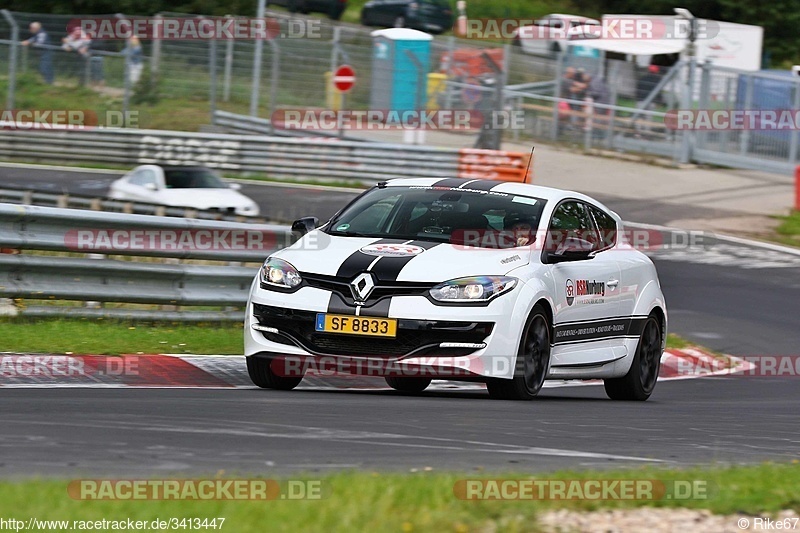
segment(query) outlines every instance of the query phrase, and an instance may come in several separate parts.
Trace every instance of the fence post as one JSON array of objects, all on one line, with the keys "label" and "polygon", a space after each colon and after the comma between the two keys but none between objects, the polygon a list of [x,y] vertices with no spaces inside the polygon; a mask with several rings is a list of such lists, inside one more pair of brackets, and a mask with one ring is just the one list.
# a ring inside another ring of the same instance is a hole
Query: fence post
[{"label": "fence post", "polygon": [[[702,110],[707,110],[709,107],[709,96],[711,93],[711,79],[710,64],[707,60],[701,67],[701,79],[698,108]],[[695,137],[695,148],[700,149],[704,148],[709,132],[699,131],[694,133]]]},{"label": "fence post", "polygon": [[[688,64],[687,85],[683,105],[685,110],[689,110],[693,109],[694,91],[694,82],[696,63],[696,59],[693,54],[689,60]],[[679,158],[679,162],[683,164],[687,163],[691,160],[692,154],[693,131],[687,129],[683,131],[681,147]]]},{"label": "fence post", "polygon": [[551,139],[554,141],[558,139],[559,127],[559,105],[561,96],[563,69],[563,64],[566,54],[564,50],[560,50],[556,64],[556,78],[555,83],[552,119],[551,134]]},{"label": "fence post", "polygon": [[[225,63],[224,72],[223,99],[224,102],[229,102],[232,72],[232,68],[234,47],[235,39],[228,39],[226,43]],[[226,15],[226,19],[233,19],[233,15]]]},{"label": "fence post", "polygon": [[10,11],[3,9],[0,11],[11,27],[11,44],[9,48],[9,84],[8,88],[6,108],[10,110],[15,108],[16,75],[17,65],[17,53],[19,45],[19,27]]},{"label": "fence post", "polygon": [[444,108],[449,110],[452,109],[452,88],[447,85],[452,80],[455,46],[455,36],[452,35],[448,37],[448,60],[446,68],[446,81],[445,88],[446,86]]},{"label": "fence post", "polygon": [[[754,79],[753,75],[747,75],[746,92],[744,108],[746,110],[751,109],[752,105],[754,85]],[[739,151],[741,155],[745,155],[748,150],[750,135],[748,129],[744,129],[740,136],[740,144]]]},{"label": "fence post", "polygon": [[[613,83],[610,87],[610,102],[613,107],[608,110],[608,127],[606,135],[605,144],[606,149],[610,149],[613,147],[613,143],[615,120],[616,110],[618,103],[617,84]],[[606,80],[611,79],[616,80],[619,69],[619,62],[615,61],[612,64],[610,75]]]},{"label": "fence post", "polygon": [[591,149],[592,145],[593,127],[594,101],[592,97],[586,97],[583,111],[585,115],[584,120],[584,149],[587,153]]},{"label": "fence post", "polygon": [[[797,164],[798,140],[798,128],[792,128],[790,135],[789,153],[788,157],[790,165],[794,168]],[[793,84],[793,109],[800,109],[800,82],[796,81]]]},{"label": "fence post", "polygon": [[[257,117],[258,105],[258,97],[260,90],[261,64],[263,51],[263,39],[256,39],[253,62],[253,66],[249,113],[253,117]],[[263,21],[265,17],[265,8],[266,0],[258,0],[257,15],[257,20]],[[269,42],[274,42],[274,39]]]},{"label": "fence post", "polygon": [[[728,109],[733,109],[734,103],[731,102],[733,92],[732,87],[734,78],[727,76],[725,84],[725,98],[724,103]],[[728,152],[728,147],[730,136],[730,129],[724,129],[719,136],[719,150],[724,153]]]},{"label": "fence post", "polygon": [[215,36],[210,40],[209,47],[209,60],[210,82],[209,92],[210,106],[210,123],[213,124],[216,110],[217,88],[217,40]]},{"label": "fence post", "polygon": [[[151,89],[154,90],[156,85],[160,67],[161,49],[162,40],[158,36],[154,36],[157,37],[152,40],[152,54],[150,67],[151,75],[150,83],[151,85]],[[161,19],[164,17],[160,14],[156,14],[154,24],[158,25],[154,27],[162,27],[163,22]]]},{"label": "fence post", "polygon": [[271,39],[269,42],[272,49],[270,85],[269,121],[270,127],[270,132],[274,134],[274,126],[272,122],[272,117],[274,116],[276,108],[278,96],[278,85],[280,78],[280,47],[277,39]]}]

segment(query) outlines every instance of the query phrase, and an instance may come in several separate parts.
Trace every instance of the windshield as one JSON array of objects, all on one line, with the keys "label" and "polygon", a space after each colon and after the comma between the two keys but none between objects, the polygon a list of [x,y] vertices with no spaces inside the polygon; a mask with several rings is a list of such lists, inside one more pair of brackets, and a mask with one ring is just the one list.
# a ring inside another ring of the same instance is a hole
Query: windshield
[{"label": "windshield", "polygon": [[215,188],[219,189],[228,188],[226,184],[209,169],[187,168],[185,169],[164,169],[166,188],[171,189],[200,188]]},{"label": "windshield", "polygon": [[452,188],[420,187],[389,187],[372,189],[354,202],[332,220],[326,232],[333,235],[426,240],[437,242],[446,242],[486,247],[505,247],[500,237],[524,227],[535,236],[545,201],[541,199],[505,193]]}]

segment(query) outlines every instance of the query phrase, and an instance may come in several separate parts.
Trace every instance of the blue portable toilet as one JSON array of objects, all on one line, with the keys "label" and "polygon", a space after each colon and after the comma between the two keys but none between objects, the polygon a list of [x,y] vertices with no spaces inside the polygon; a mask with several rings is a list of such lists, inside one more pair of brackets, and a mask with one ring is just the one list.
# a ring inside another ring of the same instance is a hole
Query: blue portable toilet
[{"label": "blue portable toilet", "polygon": [[[371,98],[371,108],[400,111],[415,110],[419,103],[423,109],[427,101],[427,76],[430,69],[430,51],[432,36],[421,31],[405,28],[392,28],[372,31],[373,43],[373,56]],[[412,53],[420,64],[420,69],[408,55]]]}]

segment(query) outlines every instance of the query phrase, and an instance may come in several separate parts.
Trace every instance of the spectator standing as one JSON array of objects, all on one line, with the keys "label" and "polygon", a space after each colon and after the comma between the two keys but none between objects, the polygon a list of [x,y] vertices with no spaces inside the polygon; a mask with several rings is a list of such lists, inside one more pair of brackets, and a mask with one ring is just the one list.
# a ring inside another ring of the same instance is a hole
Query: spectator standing
[{"label": "spectator standing", "polygon": [[[583,101],[586,97],[590,79],[588,74],[582,69],[578,69],[576,72],[573,68],[574,73],[568,90],[569,92],[569,99]],[[579,110],[582,106],[582,104],[571,104],[571,108],[574,110]]]},{"label": "spectator standing", "polygon": [[90,48],[91,44],[91,40],[79,26],[75,26],[67,36],[62,39],[62,49],[71,53],[77,53],[82,60],[79,64],[80,72],[77,73],[79,78],[86,82],[90,81],[83,76],[88,73],[86,69],[91,57]]},{"label": "spectator standing", "polygon": [[129,82],[132,86],[137,84],[140,80],[143,69],[143,51],[138,37],[134,35],[129,38],[126,46],[125,53],[127,60]]},{"label": "spectator standing", "polygon": [[52,50],[48,48],[50,44],[49,36],[44,30],[39,22],[32,22],[29,26],[31,37],[21,43],[24,46],[31,46],[36,52],[38,56],[39,71],[44,80],[47,84],[53,84],[54,80],[54,73],[52,61]]}]

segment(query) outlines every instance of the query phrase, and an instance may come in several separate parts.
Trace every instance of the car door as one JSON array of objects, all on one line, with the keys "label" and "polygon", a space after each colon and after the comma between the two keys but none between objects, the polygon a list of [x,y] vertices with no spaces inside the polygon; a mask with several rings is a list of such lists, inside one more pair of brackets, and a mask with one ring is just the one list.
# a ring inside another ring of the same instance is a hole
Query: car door
[{"label": "car door", "polygon": [[635,309],[637,292],[642,289],[643,282],[636,273],[641,262],[640,258],[635,254],[614,248],[621,237],[619,228],[616,219],[606,211],[596,206],[589,204],[588,206],[599,232],[600,237],[603,242],[601,249],[611,251],[609,255],[613,255],[620,270],[619,296],[619,317],[631,317]]},{"label": "car door", "polygon": [[611,251],[602,241],[587,203],[576,200],[564,200],[555,208],[546,234],[545,251],[554,251],[569,239],[582,239],[592,250],[591,259],[559,262],[549,266],[555,288],[554,295],[554,333],[553,366],[565,365],[594,364],[615,359],[625,354],[621,337],[619,285],[620,269]]}]

